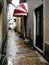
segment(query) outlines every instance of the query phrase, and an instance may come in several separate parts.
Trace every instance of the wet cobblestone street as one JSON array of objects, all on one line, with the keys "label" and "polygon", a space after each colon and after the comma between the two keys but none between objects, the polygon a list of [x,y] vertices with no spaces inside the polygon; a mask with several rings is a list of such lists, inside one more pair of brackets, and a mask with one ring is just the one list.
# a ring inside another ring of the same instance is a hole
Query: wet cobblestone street
[{"label": "wet cobblestone street", "polygon": [[18,33],[16,33],[13,31],[9,30],[8,33],[8,39],[7,43],[8,41],[7,46],[7,53],[8,65],[48,65],[44,58],[35,50],[34,49],[30,49],[19,37]]}]

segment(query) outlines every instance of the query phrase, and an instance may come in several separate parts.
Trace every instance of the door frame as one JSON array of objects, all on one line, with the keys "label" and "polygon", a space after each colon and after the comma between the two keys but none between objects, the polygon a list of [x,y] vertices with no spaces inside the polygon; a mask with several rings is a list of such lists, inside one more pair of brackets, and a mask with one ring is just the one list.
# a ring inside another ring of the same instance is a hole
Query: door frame
[{"label": "door frame", "polygon": [[[34,18],[34,41],[32,42],[34,42],[33,46],[39,51],[42,53],[44,52],[44,41],[43,44],[43,50],[42,50],[36,46],[36,18],[35,9],[39,8],[37,6],[37,8],[35,8],[33,12],[34,16],[33,14]],[[43,4],[39,6],[39,7],[42,6],[43,6]],[[44,29],[44,28],[43,27],[43,29]]]}]

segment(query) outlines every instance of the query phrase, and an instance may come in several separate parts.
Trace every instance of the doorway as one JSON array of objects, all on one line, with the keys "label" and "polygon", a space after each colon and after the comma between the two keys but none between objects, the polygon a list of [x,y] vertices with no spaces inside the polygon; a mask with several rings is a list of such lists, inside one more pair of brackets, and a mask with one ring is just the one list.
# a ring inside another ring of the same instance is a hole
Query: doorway
[{"label": "doorway", "polygon": [[19,33],[20,37],[25,38],[26,36],[26,16],[19,16],[17,17],[16,18],[16,26],[17,30]]},{"label": "doorway", "polygon": [[36,34],[35,32],[36,36],[36,39],[35,46],[39,49],[43,51],[43,5],[39,6],[39,7],[35,9],[35,13],[36,21],[35,20],[36,26]]},{"label": "doorway", "polygon": [[23,33],[24,31],[24,17],[16,17],[16,26],[19,33]]}]

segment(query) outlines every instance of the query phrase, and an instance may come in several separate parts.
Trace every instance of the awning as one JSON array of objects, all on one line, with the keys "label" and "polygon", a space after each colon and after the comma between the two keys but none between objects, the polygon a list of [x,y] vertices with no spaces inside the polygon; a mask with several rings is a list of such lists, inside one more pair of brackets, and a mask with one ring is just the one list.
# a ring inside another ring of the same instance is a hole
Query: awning
[{"label": "awning", "polygon": [[28,4],[26,3],[20,3],[22,4],[18,5],[14,11],[13,15],[23,15],[27,16],[28,10]]}]

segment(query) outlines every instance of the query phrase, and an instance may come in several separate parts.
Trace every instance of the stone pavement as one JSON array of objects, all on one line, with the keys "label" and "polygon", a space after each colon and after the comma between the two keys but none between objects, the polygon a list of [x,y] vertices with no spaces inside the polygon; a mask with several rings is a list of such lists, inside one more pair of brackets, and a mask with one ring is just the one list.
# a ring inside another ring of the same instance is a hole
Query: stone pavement
[{"label": "stone pavement", "polygon": [[48,64],[44,58],[35,50],[30,48],[20,39],[18,34],[13,31],[9,31],[8,34],[8,39],[7,43],[8,41],[7,46],[7,55],[8,65],[48,65]]}]

